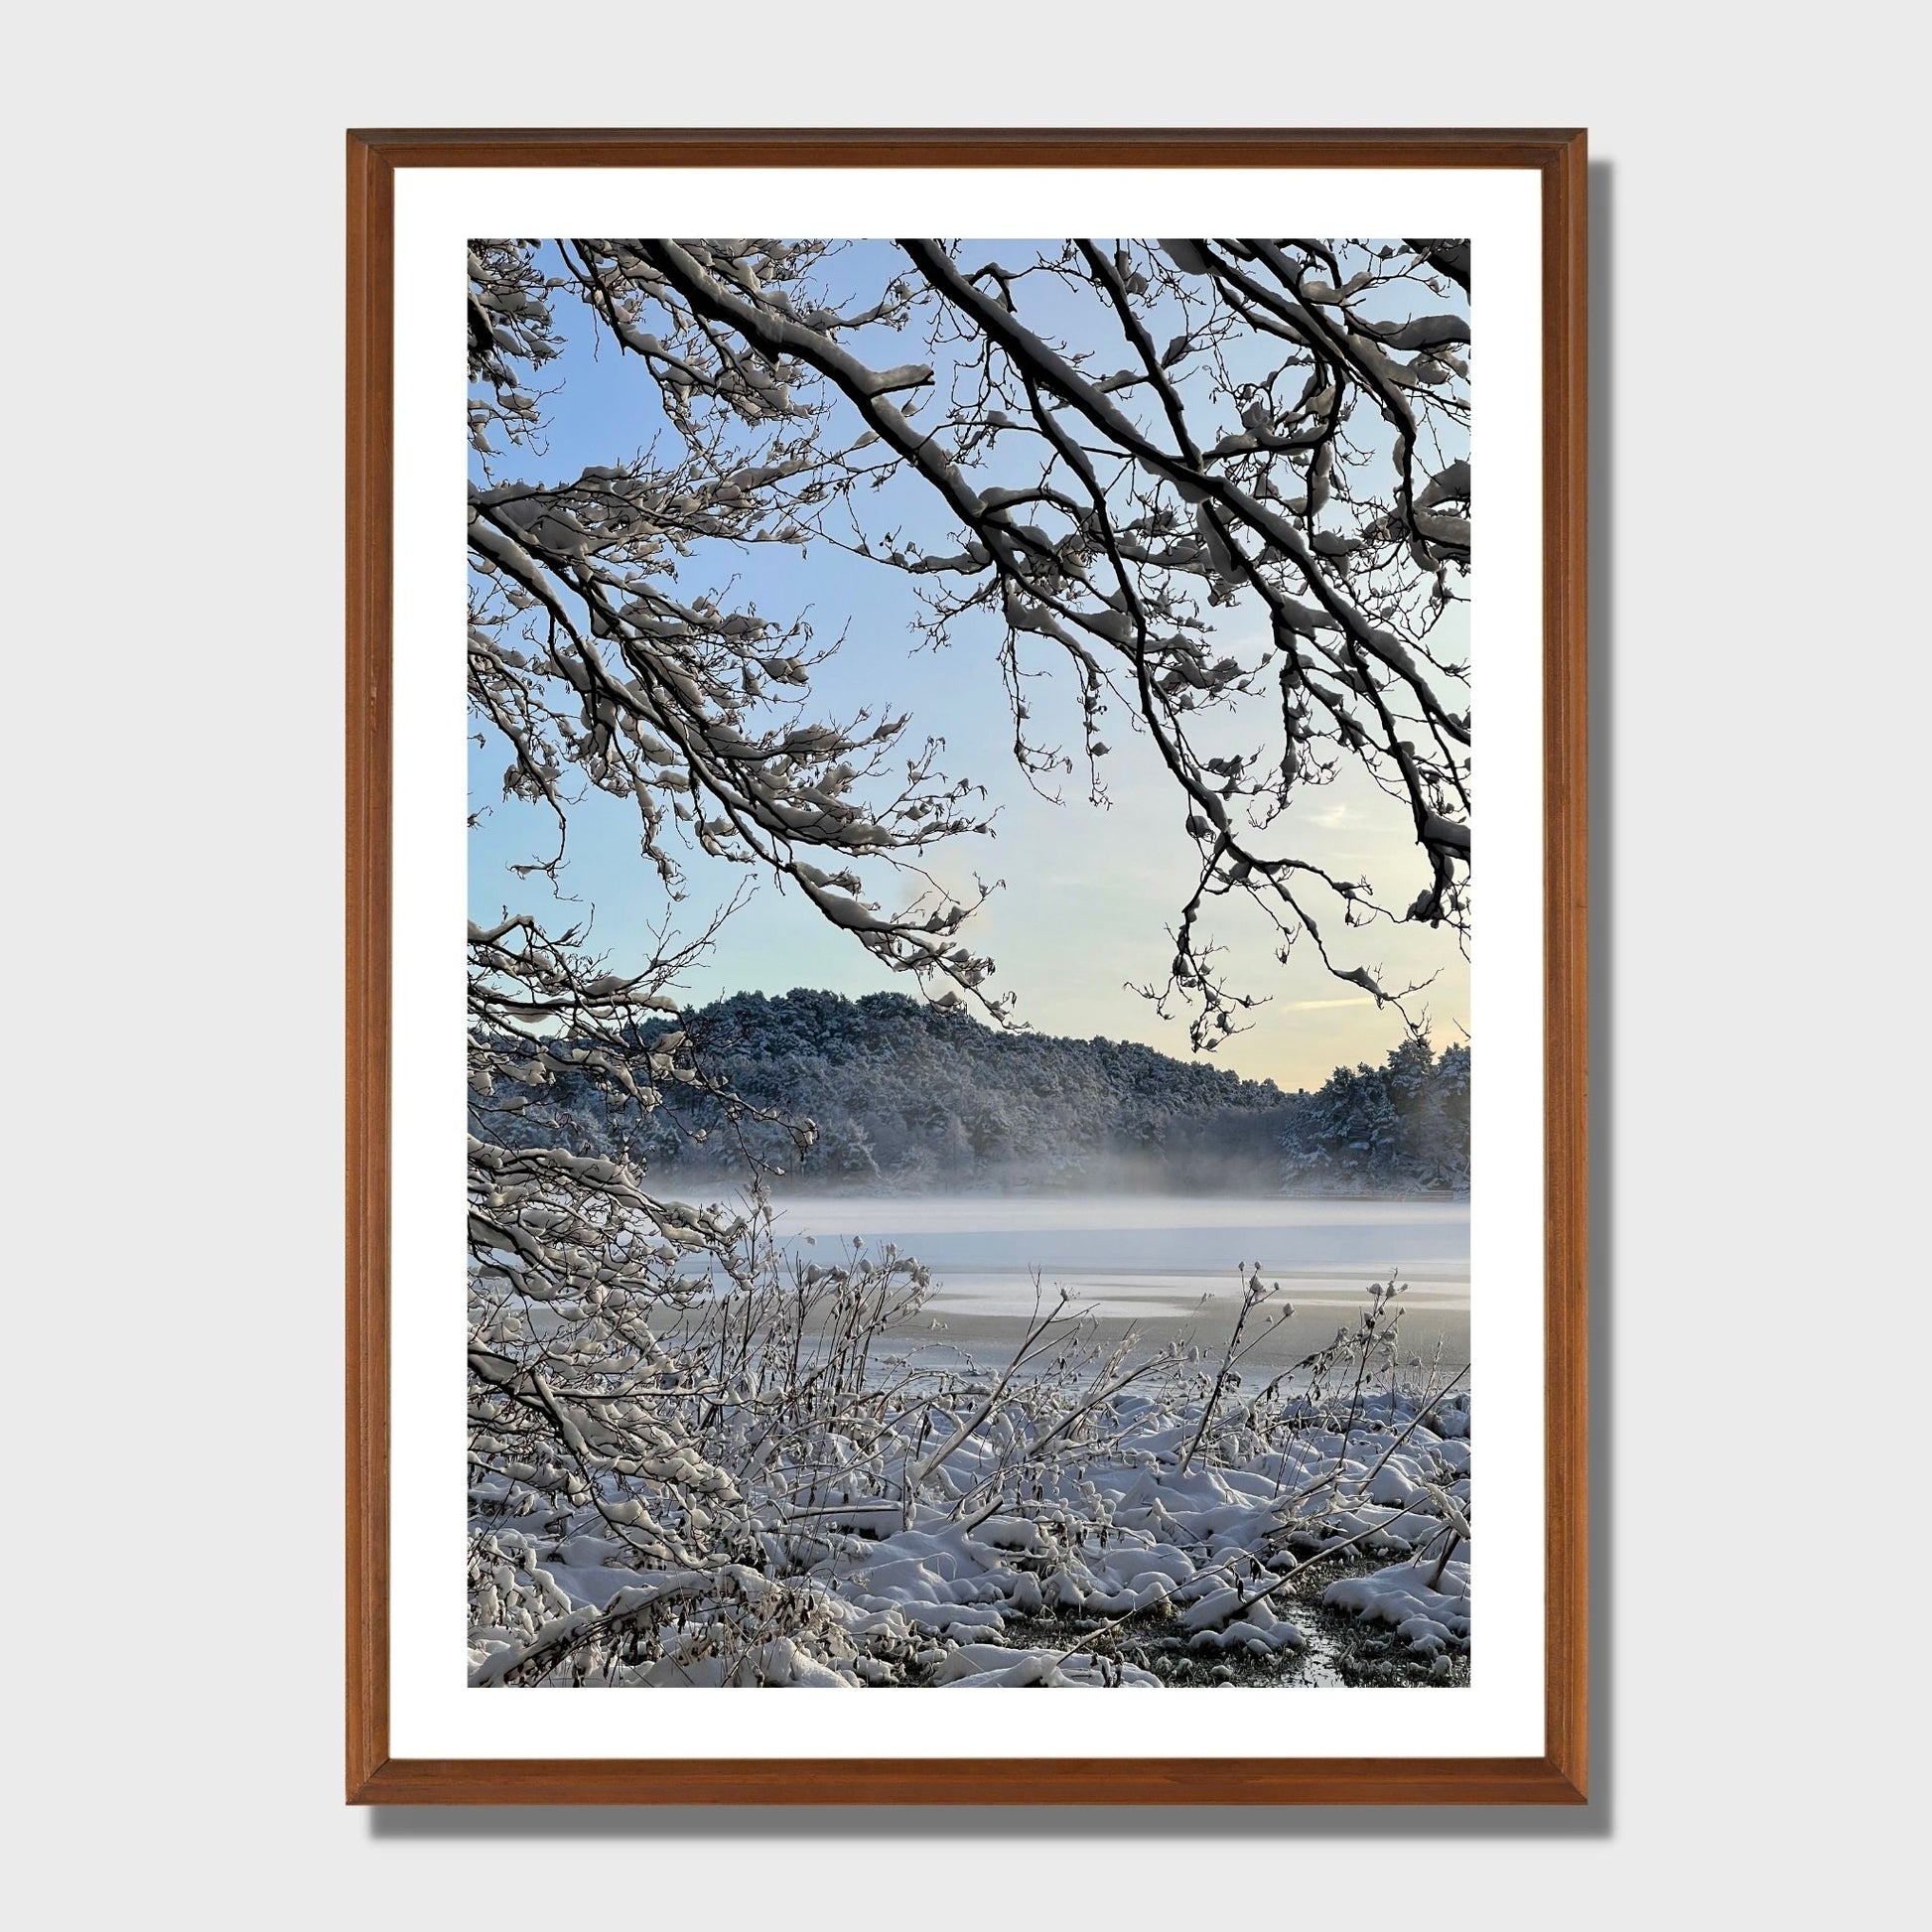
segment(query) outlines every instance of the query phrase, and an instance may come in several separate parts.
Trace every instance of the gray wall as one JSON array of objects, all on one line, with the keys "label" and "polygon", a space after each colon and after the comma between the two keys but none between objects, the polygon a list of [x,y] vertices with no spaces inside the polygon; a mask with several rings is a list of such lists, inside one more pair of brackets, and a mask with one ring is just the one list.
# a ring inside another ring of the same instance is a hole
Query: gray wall
[{"label": "gray wall", "polygon": [[[8,1684],[30,1713],[13,1764],[34,1924],[107,1925],[148,1911],[208,1926],[441,1924],[476,1914],[664,1924],[784,1909],[811,1925],[903,1916],[954,1926],[1039,1906],[1335,1920],[1392,1893],[1454,1925],[1870,1922],[1897,1845],[1907,1696],[1918,1690],[1924,1621],[1901,1582],[1922,1518],[1923,1462],[1895,1448],[1924,1367],[1891,1326],[1918,1256],[1880,1228],[1917,1105],[1901,1067],[1924,950],[1886,926],[1924,895],[1910,853],[1881,846],[1907,818],[1906,633],[1924,634],[1920,452],[1900,406],[1922,386],[1903,283],[1923,222],[1900,206],[1902,54],[1890,9],[1854,2],[1785,26],[1775,13],[1654,4],[1353,9],[1217,4],[1145,25],[1114,5],[947,13],[917,27],[905,7],[798,9],[712,8],[345,5],[269,9],[189,2],[175,9],[37,10],[16,41],[9,372],[12,1053],[11,1302],[36,1334],[9,1355]],[[676,123],[1588,123],[1597,159],[1598,761],[1599,1801],[1584,1817],[370,1817],[339,1804],[339,441],[343,126]]]}]

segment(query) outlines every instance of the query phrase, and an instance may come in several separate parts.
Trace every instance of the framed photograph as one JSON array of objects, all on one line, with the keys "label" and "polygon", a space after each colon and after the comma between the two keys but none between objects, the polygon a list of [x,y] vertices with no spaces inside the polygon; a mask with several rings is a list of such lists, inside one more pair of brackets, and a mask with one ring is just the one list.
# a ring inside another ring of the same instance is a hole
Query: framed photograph
[{"label": "framed photograph", "polygon": [[380,132],[349,135],[347,484],[347,1791],[351,1803],[1578,1804],[1586,1800],[1586,141],[1582,132]]}]

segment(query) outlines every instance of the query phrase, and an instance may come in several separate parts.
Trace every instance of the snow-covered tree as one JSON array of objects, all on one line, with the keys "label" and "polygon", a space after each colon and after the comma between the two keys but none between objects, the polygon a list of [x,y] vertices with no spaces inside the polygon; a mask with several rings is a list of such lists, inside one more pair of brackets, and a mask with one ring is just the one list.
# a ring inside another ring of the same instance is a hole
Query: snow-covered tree
[{"label": "snow-covered tree", "polygon": [[1416,1191],[1465,1193],[1470,1183],[1469,1047],[1458,1041],[1438,1055],[1427,1035],[1417,1032],[1391,1050],[1383,1067],[1339,1068],[1297,1116],[1284,1139],[1289,1186],[1351,1192]]}]

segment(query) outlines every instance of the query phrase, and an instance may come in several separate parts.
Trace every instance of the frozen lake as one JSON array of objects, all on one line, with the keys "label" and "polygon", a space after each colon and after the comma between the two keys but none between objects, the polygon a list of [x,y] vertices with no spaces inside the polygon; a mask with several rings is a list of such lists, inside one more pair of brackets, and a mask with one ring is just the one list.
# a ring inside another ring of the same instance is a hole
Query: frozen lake
[{"label": "frozen lake", "polygon": [[1407,1286],[1404,1351],[1442,1352],[1458,1366],[1468,1360],[1469,1217],[1467,1201],[1294,1200],[1265,1197],[1067,1195],[874,1196],[823,1194],[780,1201],[775,1230],[782,1246],[828,1260],[825,1250],[857,1239],[874,1251],[887,1241],[930,1266],[937,1286],[927,1312],[958,1345],[994,1347],[1035,1310],[1035,1269],[1049,1299],[1063,1286],[1110,1328],[1133,1320],[1156,1342],[1185,1326],[1214,1341],[1232,1321],[1250,1269],[1258,1264],[1264,1282],[1279,1282],[1296,1314],[1256,1359],[1258,1365],[1306,1354],[1363,1307],[1365,1289],[1396,1271]]}]

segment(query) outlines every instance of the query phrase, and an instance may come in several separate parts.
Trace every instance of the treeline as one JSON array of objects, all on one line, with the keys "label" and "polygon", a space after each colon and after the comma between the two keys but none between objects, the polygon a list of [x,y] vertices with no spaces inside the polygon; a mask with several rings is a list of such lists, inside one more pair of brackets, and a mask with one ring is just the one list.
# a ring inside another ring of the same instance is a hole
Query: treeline
[{"label": "treeline", "polygon": [[[1279,1184],[1282,1147],[1298,1097],[1206,1063],[1176,1059],[1137,1043],[997,1030],[893,992],[851,999],[818,990],[779,995],[736,994],[642,1033],[639,1049],[674,1030],[707,1079],[732,1094],[730,1103],[665,1082],[651,1111],[614,1103],[565,1075],[545,1098],[542,1116],[566,1115],[572,1139],[585,1148],[623,1143],[659,1173],[748,1177],[755,1164],[783,1171],[784,1181],[906,1189],[1108,1187],[1141,1183],[1175,1188],[1270,1188]],[[802,1154],[784,1122],[811,1121],[816,1135]]]},{"label": "treeline", "polygon": [[1337,1068],[1318,1093],[1300,1096],[1295,1120],[1284,1142],[1289,1191],[1319,1193],[1466,1193],[1470,1180],[1470,1052],[1467,1044],[1452,1044],[1438,1054],[1426,1037],[1411,1037],[1391,1051],[1382,1067]]},{"label": "treeline", "polygon": [[[816,990],[779,995],[736,994],[639,1035],[640,1061],[654,1040],[675,1030],[707,1079],[734,1096],[730,1101],[665,1083],[650,1110],[613,1101],[566,1074],[530,1110],[525,1131],[561,1128],[585,1152],[622,1145],[659,1174],[684,1174],[688,1182],[749,1177],[755,1166],[782,1172],[782,1184],[865,1186],[911,1191],[987,1188],[1059,1189],[1149,1186],[1172,1191],[1439,1192],[1467,1186],[1468,1050],[1453,1046],[1438,1058],[1425,1040],[1406,1041],[1381,1068],[1339,1069],[1318,1093],[1294,1092],[1132,1042],[999,1031],[892,992],[852,999]],[[786,1124],[806,1120],[816,1131],[803,1152]]]}]

